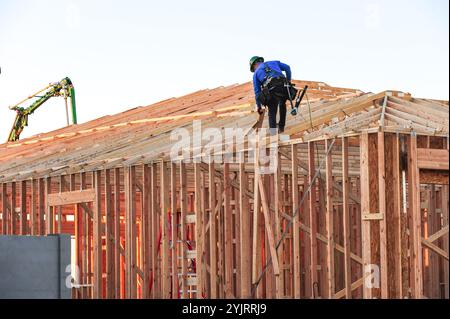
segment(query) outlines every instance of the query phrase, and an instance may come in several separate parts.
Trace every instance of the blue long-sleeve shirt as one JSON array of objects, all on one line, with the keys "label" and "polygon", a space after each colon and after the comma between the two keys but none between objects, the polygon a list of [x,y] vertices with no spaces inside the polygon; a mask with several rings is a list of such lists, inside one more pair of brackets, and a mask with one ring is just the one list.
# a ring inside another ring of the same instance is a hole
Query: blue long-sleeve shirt
[{"label": "blue long-sleeve shirt", "polygon": [[[266,61],[268,62],[261,63],[255,71],[253,77],[253,81],[255,97],[257,106],[261,107],[260,102],[259,104],[258,98],[262,91],[262,86],[267,76],[277,77],[278,76],[283,76],[283,70],[286,74],[287,81],[291,81],[291,71],[290,66],[279,61]],[[272,71],[266,76],[265,67],[268,66]]]}]

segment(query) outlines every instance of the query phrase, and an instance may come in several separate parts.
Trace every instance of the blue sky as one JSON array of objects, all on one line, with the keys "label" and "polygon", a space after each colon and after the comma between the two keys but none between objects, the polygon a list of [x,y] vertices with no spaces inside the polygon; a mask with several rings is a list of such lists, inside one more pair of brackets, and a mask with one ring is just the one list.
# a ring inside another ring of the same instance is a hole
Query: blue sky
[{"label": "blue sky", "polygon": [[[29,0],[0,0],[0,125],[0,140],[6,139],[15,114],[7,108],[47,84],[69,76],[74,82],[77,93],[78,118],[81,122],[201,89],[249,81],[252,77],[247,65],[250,55],[261,55],[269,59],[281,60],[291,65],[294,78],[322,81],[334,86],[349,87],[374,92],[390,89],[411,92],[414,96],[441,99],[449,99],[449,0],[402,0],[234,1],[193,0],[183,1]],[[55,129],[65,125],[64,102],[60,99],[54,99],[46,104],[30,118],[30,126],[25,129],[22,137]]]}]

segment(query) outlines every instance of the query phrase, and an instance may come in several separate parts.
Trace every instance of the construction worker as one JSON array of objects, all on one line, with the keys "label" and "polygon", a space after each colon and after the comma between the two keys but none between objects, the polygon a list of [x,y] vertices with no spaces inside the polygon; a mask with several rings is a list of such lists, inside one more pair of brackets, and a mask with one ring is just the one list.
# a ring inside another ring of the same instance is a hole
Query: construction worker
[{"label": "construction worker", "polygon": [[255,56],[250,59],[250,71],[254,73],[253,78],[254,92],[259,115],[263,113],[262,106],[267,106],[269,113],[269,129],[276,129],[277,127],[276,118],[279,107],[280,111],[280,117],[278,125],[279,134],[284,132],[286,117],[286,102],[289,98],[293,100],[297,92],[297,90],[290,84],[291,80],[291,71],[290,66],[279,61],[269,61],[265,62],[263,57]]}]

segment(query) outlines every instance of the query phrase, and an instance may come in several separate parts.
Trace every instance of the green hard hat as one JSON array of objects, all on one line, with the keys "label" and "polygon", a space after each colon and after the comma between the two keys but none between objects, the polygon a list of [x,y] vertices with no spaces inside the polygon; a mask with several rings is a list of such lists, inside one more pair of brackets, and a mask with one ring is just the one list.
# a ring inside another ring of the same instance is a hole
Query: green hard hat
[{"label": "green hard hat", "polygon": [[254,69],[253,68],[255,63],[258,62],[264,62],[264,58],[259,56],[253,56],[250,60],[249,62],[250,66],[250,71],[253,72],[254,72]]}]

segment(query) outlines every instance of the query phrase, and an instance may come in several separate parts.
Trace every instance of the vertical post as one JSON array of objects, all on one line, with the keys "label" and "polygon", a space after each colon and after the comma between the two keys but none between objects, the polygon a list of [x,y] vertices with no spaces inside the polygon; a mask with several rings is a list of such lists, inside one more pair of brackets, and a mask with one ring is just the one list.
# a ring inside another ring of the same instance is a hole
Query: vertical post
[{"label": "vertical post", "polygon": [[[83,277],[81,279],[83,284],[89,284],[90,282],[89,256],[90,252],[89,238],[90,236],[90,226],[89,228],[90,221],[90,217],[84,209],[81,216],[81,224],[83,225],[83,229],[82,252],[83,252],[82,261],[83,261],[81,273]],[[86,173],[82,172],[84,173],[80,173],[80,190],[86,189]],[[82,287],[82,298],[89,298],[89,287]]]},{"label": "vertical post", "polygon": [[300,299],[301,283],[300,260],[300,219],[299,202],[298,179],[298,144],[291,144],[291,154],[292,160],[291,164],[292,176],[292,212],[294,220],[293,221],[293,271],[294,269],[293,282],[294,298]]},{"label": "vertical post", "polygon": [[196,266],[197,288],[197,299],[202,299],[203,297],[204,287],[203,283],[204,279],[203,268],[203,254],[204,244],[203,221],[203,213],[201,207],[201,188],[200,167],[200,163],[194,163],[194,172],[195,206],[195,214],[196,222],[195,220],[196,255]]},{"label": "vertical post", "polygon": [[127,281],[126,288],[127,294],[127,298],[131,299],[135,299],[137,295],[136,260],[136,188],[136,174],[134,166],[125,167],[125,186],[126,208],[126,239],[125,237],[126,245],[126,264],[127,272],[126,270]]},{"label": "vertical post", "polygon": [[402,298],[402,252],[401,245],[402,241],[401,220],[401,201],[402,197],[401,190],[400,159],[400,151],[398,134],[385,134],[385,176],[390,177],[386,179],[385,184],[386,211],[387,237],[387,243],[386,250],[388,261],[388,266],[391,271],[388,272],[388,292],[389,298]]},{"label": "vertical post", "polygon": [[103,262],[102,245],[102,222],[101,199],[101,171],[97,171],[93,173],[95,176],[95,191],[96,195],[94,205],[94,226],[93,230],[94,248],[94,291],[93,295],[94,299],[98,299],[102,298],[102,266]]},{"label": "vertical post", "polygon": [[[235,285],[234,289],[236,298],[242,298],[241,294],[242,290],[242,284],[241,280],[242,276],[241,265],[241,252],[240,248],[241,238],[241,224],[240,191],[232,186],[232,191],[234,202],[234,208],[233,212],[234,218],[233,222],[234,228],[234,237],[233,241],[234,245],[234,266],[235,270],[234,275],[235,281]],[[235,175],[235,182],[239,183],[239,171],[237,171]]]},{"label": "vertical post", "polygon": [[7,198],[7,185],[6,183],[2,183],[1,185],[1,189],[2,209],[2,234],[5,235],[8,233],[8,217]]},{"label": "vertical post", "polygon": [[241,298],[246,299],[251,298],[251,222],[251,217],[249,207],[248,197],[246,193],[248,189],[248,177],[245,171],[245,153],[242,153],[243,158],[239,166],[239,179],[240,187],[239,191],[240,207],[240,245],[241,267]]},{"label": "vertical post", "polygon": [[[283,230],[288,229],[288,237],[287,235],[283,249],[286,252],[283,263],[286,264],[285,281],[286,285],[286,294],[288,297],[295,298],[294,294],[293,285],[293,280],[294,268],[293,261],[294,263],[293,254],[293,230],[288,228],[289,222],[286,218],[283,222]],[[293,195],[292,178],[292,173],[290,174],[284,174],[284,193],[283,191],[285,210],[289,216],[289,212],[293,217],[294,212],[292,209],[292,201],[291,196]],[[297,195],[298,197],[298,186],[296,182]],[[296,224],[295,217],[293,223]]]},{"label": "vertical post", "polygon": [[180,206],[181,214],[180,221],[181,225],[180,228],[182,245],[181,254],[181,268],[182,274],[181,281],[181,298],[185,299],[188,297],[187,290],[187,282],[186,284],[187,276],[187,262],[186,249],[184,246],[187,240],[186,235],[187,228],[186,225],[186,216],[188,211],[187,200],[187,176],[186,165],[182,160],[180,163]]},{"label": "vertical post", "polygon": [[16,202],[16,184],[17,183],[13,182],[11,184],[11,198],[10,209],[10,213],[11,219],[10,217],[11,223],[10,230],[10,234],[15,235],[17,235],[16,226],[17,228],[17,221]]},{"label": "vertical post", "polygon": [[31,202],[30,200],[31,209],[30,222],[31,230],[30,235],[34,236],[38,234],[38,224],[37,211],[38,199],[36,195],[37,195],[37,180],[32,178],[31,183]]},{"label": "vertical post", "polygon": [[[400,156],[400,145],[398,133],[393,139],[392,151],[393,153],[392,168],[392,176],[393,190],[392,195],[394,203],[393,204],[393,220],[394,218],[393,226],[394,230],[393,249],[392,253],[394,257],[395,292],[393,297],[401,299],[403,295],[402,286],[402,239],[401,220],[402,216],[401,203],[402,196],[401,187]],[[389,190],[387,193],[391,193]]]},{"label": "vertical post", "polygon": [[45,183],[43,178],[38,179],[38,205],[39,223],[39,227],[38,231],[39,235],[45,235],[45,222],[44,218],[46,210],[45,209],[46,205],[45,204]]},{"label": "vertical post", "polygon": [[259,158],[260,154],[259,145],[259,136],[257,133],[254,154],[254,181],[253,179],[254,187],[253,212],[253,242],[252,246],[253,250],[252,257],[252,283],[255,284],[257,283],[260,269],[259,265],[261,248],[261,242],[258,237],[260,221],[260,213],[261,205],[259,191],[259,179],[261,178],[259,172]]},{"label": "vertical post", "polygon": [[[441,283],[439,271],[439,264],[440,258],[433,254],[430,260],[431,280],[432,288],[430,292],[430,298],[440,298]],[[441,216],[438,216],[436,209],[436,202],[437,198],[436,193],[436,186],[431,184],[430,189],[430,202],[428,214],[430,224],[431,232],[434,233],[441,229]],[[441,248],[442,245],[439,238],[436,242]]]},{"label": "vertical post", "polygon": [[[266,202],[268,207],[273,198],[274,182],[274,175],[264,174],[260,188],[261,199],[264,219],[263,226],[266,227],[262,232],[264,235],[264,244],[265,252],[264,250],[263,266],[269,262],[269,258],[276,256],[276,261],[278,258],[275,247],[275,232],[276,228],[274,224],[274,216],[275,210],[265,209],[265,204]],[[265,289],[265,298],[269,299],[276,298],[276,282],[277,280],[275,276],[273,267],[268,267],[265,273],[265,280],[262,284]],[[268,228],[272,232],[271,239],[273,241],[269,241],[269,236],[267,230]],[[272,257],[271,252],[275,252]],[[265,151],[269,153],[269,150]],[[277,276],[279,276],[278,272]]]},{"label": "vertical post", "polygon": [[218,204],[218,218],[217,227],[218,231],[217,235],[218,243],[218,247],[222,247],[218,252],[218,295],[219,298],[225,298],[225,280],[224,257],[224,248],[223,250],[224,244],[224,221],[222,200],[223,190],[223,179],[219,179],[216,186],[217,190],[217,194],[219,195]]},{"label": "vertical post", "polygon": [[310,245],[311,267],[311,297],[314,298],[317,296],[315,289],[316,285],[318,285],[317,264],[317,223],[316,200],[316,192],[315,181],[313,181],[313,177],[315,173],[315,146],[314,142],[309,142],[308,145],[308,183],[310,186],[309,199],[310,233],[311,247]]},{"label": "vertical post", "polygon": [[349,178],[348,146],[348,138],[343,136],[342,141],[342,157],[343,199],[343,221],[344,243],[344,275],[346,298],[348,299],[352,299],[351,280],[351,260],[350,256],[351,252],[350,236],[351,230],[350,228],[351,224],[349,206],[349,195],[350,191]]},{"label": "vertical post", "polygon": [[[82,284],[82,241],[82,228],[83,222],[82,224],[80,205],[75,203],[74,208],[74,223],[75,245],[75,266],[77,270],[75,281],[76,284]],[[76,175],[71,173],[69,183],[70,191],[76,191]],[[82,292],[82,288],[80,286],[76,291],[76,298],[80,299],[83,298]]]},{"label": "vertical post", "polygon": [[178,223],[177,218],[178,216],[176,190],[176,162],[171,162],[170,180],[171,200],[171,224],[172,236],[171,238],[172,244],[171,248],[172,252],[171,256],[172,266],[172,299],[178,299],[179,286],[178,273]]},{"label": "vertical post", "polygon": [[[320,269],[319,278],[319,284],[320,294],[322,298],[329,298],[328,293],[327,270],[327,252],[326,250],[327,246],[325,243],[319,242],[318,247],[318,261]],[[318,204],[319,208],[318,215],[318,233],[322,235],[327,236],[326,223],[326,182],[320,178],[318,180]],[[326,152],[326,141],[323,140],[324,152]]]},{"label": "vertical post", "polygon": [[230,202],[231,195],[230,188],[230,178],[229,163],[224,163],[223,179],[224,181],[224,216],[225,238],[225,298],[232,298],[233,296],[232,288],[233,276],[233,246],[232,239],[233,241],[232,231],[233,227],[232,220],[232,212]]},{"label": "vertical post", "polygon": [[388,279],[387,275],[388,273],[387,250],[387,234],[386,211],[386,199],[385,176],[385,151],[384,132],[380,131],[378,134],[378,164],[379,204],[379,214],[382,216],[379,224],[380,232],[380,271],[381,296],[384,300],[388,298]]},{"label": "vertical post", "polygon": [[151,224],[150,213],[152,204],[151,199],[151,172],[150,168],[148,164],[144,164],[142,167],[143,172],[142,181],[143,188],[142,195],[142,207],[143,207],[141,215],[141,247],[143,262],[143,277],[142,298],[147,299],[150,297],[150,275],[151,253],[150,246],[151,242],[150,237],[150,230]]},{"label": "vertical post", "polygon": [[160,283],[161,283],[160,268],[160,264],[158,261],[158,253],[160,245],[161,224],[159,206],[160,203],[157,190],[157,179],[158,163],[152,163],[151,168],[151,199],[152,205],[151,209],[152,223],[152,248],[153,246],[152,255],[152,294],[153,298],[161,298]]},{"label": "vertical post", "polygon": [[[46,202],[46,217],[45,215],[46,221],[45,219],[46,225],[46,234],[52,234],[53,232],[53,208],[49,206],[47,200]],[[51,177],[46,177],[45,180],[45,193],[47,196],[52,192],[51,187]]]},{"label": "vertical post", "polygon": [[[274,196],[275,204],[274,202],[275,210],[274,214],[275,224],[275,246],[281,238],[282,234],[282,229],[281,216],[284,210],[282,197],[281,170],[281,155],[277,150],[276,155],[276,170],[274,176]],[[280,274],[275,277],[276,287],[275,286],[276,293],[276,297],[280,299],[284,296],[284,271],[285,270],[281,269]],[[277,250],[277,254],[279,262],[282,262],[283,258],[282,244],[280,244],[280,248]]]},{"label": "vertical post", "polygon": [[121,296],[121,241],[120,227],[121,223],[120,216],[121,218],[121,209],[120,205],[121,201],[120,196],[120,168],[115,168],[114,171],[114,262],[115,266],[114,271],[114,278],[115,286],[114,297],[119,300]]},{"label": "vertical post", "polygon": [[[360,168],[361,172],[360,176],[361,186],[361,215],[367,214],[370,210],[370,195],[369,168],[369,136],[367,132],[364,132],[360,137]],[[363,277],[364,281],[363,286],[363,298],[368,299],[372,299],[372,290],[366,283],[367,280],[366,275],[366,269],[371,263],[371,234],[370,221],[362,219],[362,248],[363,270]]]},{"label": "vertical post", "polygon": [[106,297],[109,299],[113,299],[115,295],[115,263],[114,252],[115,254],[114,245],[114,225],[113,206],[112,195],[111,178],[111,174],[109,169],[104,170],[105,197],[105,207],[106,223],[105,227],[106,249]]},{"label": "vertical post", "polygon": [[211,283],[210,281],[211,289],[211,298],[215,299],[218,298],[217,289],[217,235],[216,228],[217,230],[216,198],[216,194],[215,171],[213,158],[210,158],[209,169],[208,173],[209,185],[209,192],[210,222],[209,237],[210,245],[209,243],[210,251],[210,263]]},{"label": "vertical post", "polygon": [[417,160],[417,136],[413,132],[409,138],[408,161],[408,176],[409,198],[410,226],[410,241],[411,263],[411,285],[413,298],[418,299],[422,298],[423,294],[422,269],[422,258],[421,235],[421,218],[420,195],[420,191],[419,172]]},{"label": "vertical post", "polygon": [[[449,225],[449,199],[448,201],[449,195],[449,185],[442,185],[441,194],[441,206],[443,222],[443,225]],[[443,297],[448,300],[449,296],[449,261],[444,260],[444,264],[443,283],[444,293]],[[444,251],[449,252],[449,235],[448,233],[442,237],[443,247]]]},{"label": "vertical post", "polygon": [[24,181],[21,181],[20,186],[21,184],[20,191],[20,235],[26,235],[27,233],[27,204],[27,198],[26,200],[27,194],[27,183],[24,179]]},{"label": "vertical post", "polygon": [[[327,277],[328,297],[333,300],[335,293],[335,283],[334,254],[334,228],[333,191],[333,175],[332,170],[333,166],[332,155],[332,150],[330,150],[326,156],[326,221],[327,243]],[[332,140],[326,140],[326,151],[330,148],[332,144]]]},{"label": "vertical post", "polygon": [[161,242],[162,278],[162,298],[166,299],[170,299],[170,288],[171,282],[170,278],[169,257],[169,218],[170,206],[169,189],[170,191],[169,178],[167,164],[163,159],[160,163],[161,191],[161,221],[162,233]]},{"label": "vertical post", "polygon": [[[62,230],[62,206],[58,206],[57,209],[58,218],[57,223],[55,226],[56,229],[57,227],[57,233],[60,234]],[[65,177],[62,175],[60,175],[59,180],[59,192],[61,193],[65,191],[65,187],[64,186],[66,182],[65,181]]]},{"label": "vertical post", "polygon": [[131,267],[130,245],[131,237],[130,231],[131,215],[132,213],[130,209],[130,198],[131,192],[130,187],[131,189],[130,182],[130,167],[124,167],[124,180],[125,202],[125,262],[125,298],[130,300],[131,296],[131,289],[130,285],[131,275],[132,270]]}]

